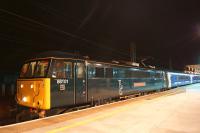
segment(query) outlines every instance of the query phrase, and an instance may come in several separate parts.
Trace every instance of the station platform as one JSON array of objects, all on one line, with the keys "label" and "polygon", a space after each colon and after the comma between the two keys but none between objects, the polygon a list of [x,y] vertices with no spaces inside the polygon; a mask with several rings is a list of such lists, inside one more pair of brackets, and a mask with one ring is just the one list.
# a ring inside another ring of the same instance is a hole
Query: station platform
[{"label": "station platform", "polygon": [[65,132],[74,133],[118,133],[134,133],[132,132],[141,133],[199,133],[200,131],[200,84],[194,84],[175,89],[139,97],[122,101],[116,103],[112,103],[85,109],[64,114],[58,116],[54,116],[42,119],[35,120],[11,125],[0,127],[0,133],[8,133],[10,132],[15,133],[27,132],[25,133],[62,133],[60,132],[67,133]]}]

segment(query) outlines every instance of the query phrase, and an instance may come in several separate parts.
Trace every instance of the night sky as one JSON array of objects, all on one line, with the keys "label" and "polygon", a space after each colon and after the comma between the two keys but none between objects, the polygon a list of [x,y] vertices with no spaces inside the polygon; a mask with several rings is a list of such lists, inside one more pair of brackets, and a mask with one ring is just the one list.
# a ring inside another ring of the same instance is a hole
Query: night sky
[{"label": "night sky", "polygon": [[168,68],[170,58],[172,62],[172,67],[176,70],[181,70],[185,64],[194,64],[198,63],[198,57],[200,53],[200,4],[199,0],[113,0],[50,0],[46,1],[42,0],[0,0],[0,41],[1,45],[0,52],[2,58],[0,66],[0,72],[15,72],[19,70],[19,66],[28,58],[41,52],[52,50],[57,50],[69,52],[77,52],[83,55],[89,55],[92,59],[103,60],[109,60],[113,59],[120,60],[130,60],[129,51],[130,43],[134,43],[137,48],[137,58],[138,62],[144,58],[150,58],[146,63],[162,68]]}]

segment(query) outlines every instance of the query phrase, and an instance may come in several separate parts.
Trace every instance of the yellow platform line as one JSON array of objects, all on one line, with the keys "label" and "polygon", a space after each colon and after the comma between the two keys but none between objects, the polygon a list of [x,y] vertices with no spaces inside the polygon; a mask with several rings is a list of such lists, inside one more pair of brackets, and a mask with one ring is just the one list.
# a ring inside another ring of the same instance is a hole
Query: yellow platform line
[{"label": "yellow platform line", "polygon": [[[79,122],[75,122],[71,124],[58,128],[48,131],[47,133],[55,133],[59,132],[73,128],[80,126],[82,126],[96,121],[99,120],[111,117],[115,115],[116,114],[123,112],[127,110],[130,110],[130,106],[126,106],[124,107],[120,107],[119,109],[112,111],[109,112],[105,114],[91,118],[91,119],[84,120]],[[155,97],[152,99],[157,100],[161,99],[164,96],[168,96],[173,95],[170,92],[164,95],[162,95],[162,97]],[[140,103],[144,101],[138,101],[138,103],[135,103],[135,105]],[[175,95],[177,93],[176,91]]]},{"label": "yellow platform line", "polygon": [[85,120],[78,122],[73,123],[62,127],[60,128],[54,129],[50,131],[46,132],[49,133],[55,133],[59,132],[73,128],[80,126],[82,126],[93,122],[99,120],[107,118],[112,116],[121,112],[123,112],[129,109],[128,108],[127,106],[126,108],[122,108],[117,110],[112,111],[103,115],[97,116],[90,119]]}]

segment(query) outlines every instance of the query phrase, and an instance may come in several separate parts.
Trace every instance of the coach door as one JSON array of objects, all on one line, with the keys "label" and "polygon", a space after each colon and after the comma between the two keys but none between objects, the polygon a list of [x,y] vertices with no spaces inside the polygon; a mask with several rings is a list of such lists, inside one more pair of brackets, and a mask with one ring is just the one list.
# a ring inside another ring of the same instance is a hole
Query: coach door
[{"label": "coach door", "polygon": [[75,103],[77,104],[81,104],[86,102],[87,95],[86,84],[86,69],[85,62],[77,61],[79,62],[74,63],[75,71]]}]

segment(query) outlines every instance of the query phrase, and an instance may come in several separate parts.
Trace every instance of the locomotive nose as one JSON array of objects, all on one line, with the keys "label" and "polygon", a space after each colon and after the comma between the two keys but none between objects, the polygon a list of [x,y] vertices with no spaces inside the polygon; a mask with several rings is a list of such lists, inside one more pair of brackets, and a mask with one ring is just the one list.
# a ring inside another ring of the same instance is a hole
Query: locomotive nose
[{"label": "locomotive nose", "polygon": [[30,80],[26,79],[27,80],[19,79],[17,82],[18,86],[17,95],[17,103],[21,105],[31,107],[33,108],[48,109],[50,108],[50,80],[48,79],[42,78],[40,79],[34,79]]}]

